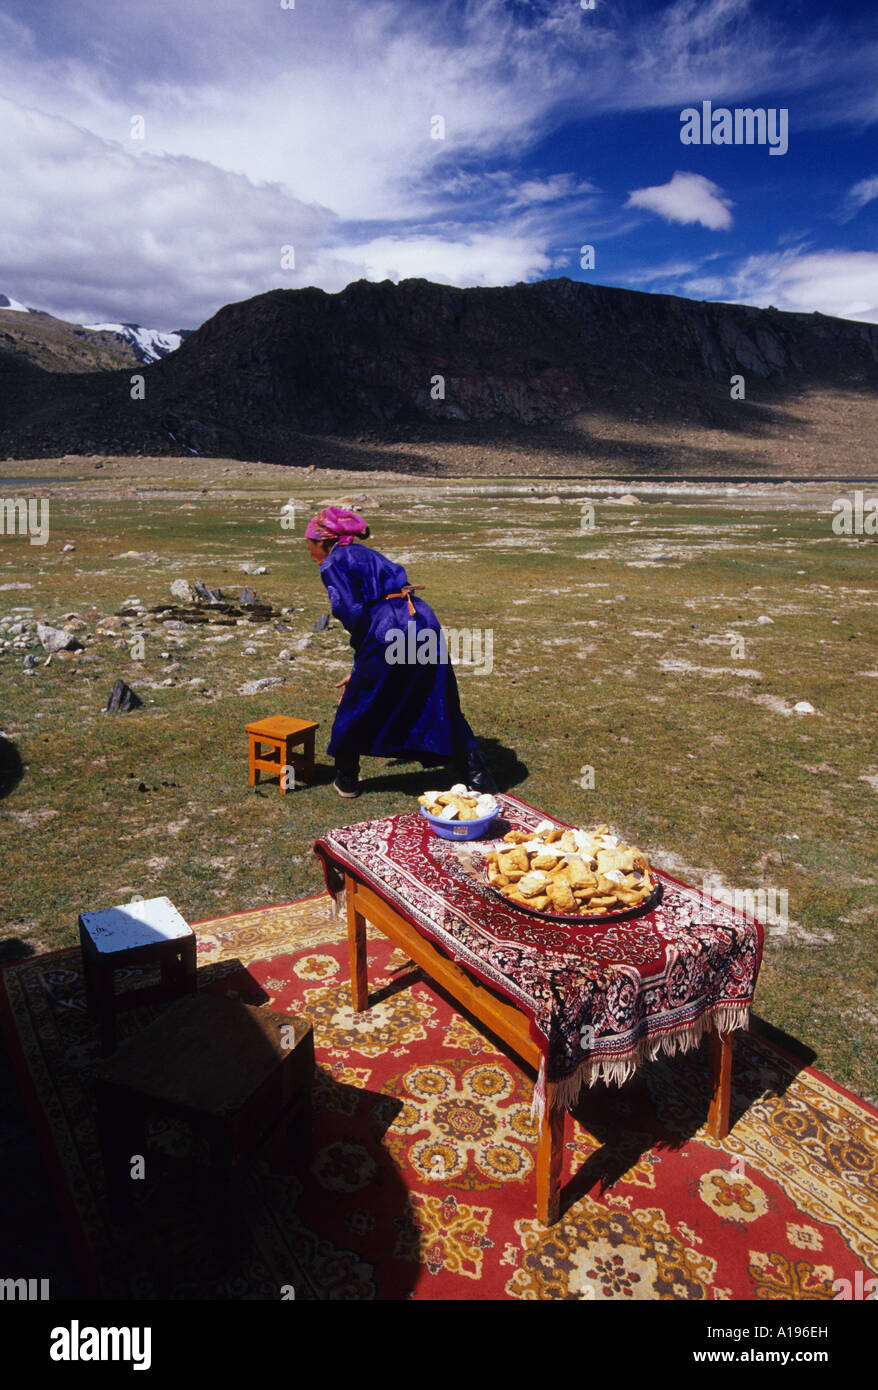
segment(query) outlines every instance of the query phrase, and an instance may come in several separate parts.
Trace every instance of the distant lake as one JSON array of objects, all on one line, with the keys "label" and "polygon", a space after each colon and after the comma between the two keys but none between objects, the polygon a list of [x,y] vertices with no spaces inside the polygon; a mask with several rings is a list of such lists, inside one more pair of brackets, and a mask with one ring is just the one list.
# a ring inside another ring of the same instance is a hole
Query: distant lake
[{"label": "distant lake", "polygon": [[60,476],[52,476],[50,477],[0,477],[0,489],[13,486],[40,486],[52,483],[70,481],[70,479]]}]

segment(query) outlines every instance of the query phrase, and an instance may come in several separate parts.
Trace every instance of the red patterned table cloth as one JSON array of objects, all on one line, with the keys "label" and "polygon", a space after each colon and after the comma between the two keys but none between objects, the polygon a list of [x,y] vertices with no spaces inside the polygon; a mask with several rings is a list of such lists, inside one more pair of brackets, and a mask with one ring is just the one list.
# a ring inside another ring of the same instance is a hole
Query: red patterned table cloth
[{"label": "red patterned table cloth", "polygon": [[[482,881],[479,859],[486,842],[447,841],[434,836],[419,813],[408,813],[331,830],[313,846],[322,862],[327,887],[339,901],[347,871],[368,886],[438,948],[525,1013],[543,1059],[534,1092],[535,1113],[543,1113],[547,1080],[557,1085],[556,1103],[572,1106],[584,1084],[624,1082],[644,1059],[691,1049],[713,1028],[723,1035],[747,1027],[765,938],[761,924],[656,869],[664,896],[654,910],[634,919],[600,924],[547,922],[508,906]],[[512,828],[534,829],[541,820],[564,825],[513,796],[497,796],[501,814],[491,831],[493,838]]]}]

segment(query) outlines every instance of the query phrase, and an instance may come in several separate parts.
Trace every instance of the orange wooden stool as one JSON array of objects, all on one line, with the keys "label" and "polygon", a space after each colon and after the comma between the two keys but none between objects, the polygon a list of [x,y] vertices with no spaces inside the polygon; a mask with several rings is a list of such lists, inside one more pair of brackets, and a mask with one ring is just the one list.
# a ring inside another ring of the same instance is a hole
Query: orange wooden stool
[{"label": "orange wooden stool", "polygon": [[[314,739],[319,723],[281,716],[273,716],[244,726],[249,736],[249,779],[251,787],[258,784],[260,771],[279,777],[281,793],[288,791],[284,774],[286,768],[292,768],[309,784],[314,778]],[[269,745],[272,756],[266,756],[262,750],[263,743]],[[298,744],[302,744],[302,753],[296,754],[291,750]]]}]

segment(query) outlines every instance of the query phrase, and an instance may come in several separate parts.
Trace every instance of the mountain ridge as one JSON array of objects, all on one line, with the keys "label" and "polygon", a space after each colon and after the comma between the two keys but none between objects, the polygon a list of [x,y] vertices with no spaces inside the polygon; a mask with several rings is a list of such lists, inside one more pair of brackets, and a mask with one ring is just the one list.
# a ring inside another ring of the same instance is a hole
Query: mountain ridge
[{"label": "mountain ridge", "polygon": [[536,450],[550,435],[584,458],[600,435],[665,434],[670,442],[690,429],[745,445],[786,428],[791,403],[821,398],[821,419],[843,401],[852,412],[848,433],[860,440],[878,392],[878,324],[649,293],[561,279],[502,287],[458,289],[416,278],[395,282],[356,281],[334,295],[317,288],[272,291],[221,308],[168,355],[143,368],[145,398],[132,400],[126,373],[94,373],[56,381],[53,399],[1,418],[0,447],[10,452],[39,443],[56,452],[193,453],[284,462],[300,461],[305,440],[334,439],[372,443],[497,444],[517,440]]}]

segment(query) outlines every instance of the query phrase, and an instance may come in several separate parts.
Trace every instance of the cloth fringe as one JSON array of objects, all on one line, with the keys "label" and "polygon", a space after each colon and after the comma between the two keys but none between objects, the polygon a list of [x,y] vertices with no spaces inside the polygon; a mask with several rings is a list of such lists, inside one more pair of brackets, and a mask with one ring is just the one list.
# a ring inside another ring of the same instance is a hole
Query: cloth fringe
[{"label": "cloth fringe", "polygon": [[531,1119],[541,1125],[545,1114],[546,1104],[546,1058],[542,1056],[537,1079],[534,1085],[531,1113]]},{"label": "cloth fringe", "polygon": [[[552,1108],[571,1108],[576,1102],[583,1086],[591,1087],[598,1081],[617,1086],[624,1084],[644,1061],[653,1060],[661,1053],[672,1056],[679,1052],[686,1053],[698,1046],[706,1034],[716,1031],[722,1039],[734,1031],[749,1028],[750,1004],[742,1005],[724,1004],[701,1016],[685,1028],[652,1039],[646,1038],[629,1054],[622,1058],[589,1057],[571,1074],[555,1084]],[[543,1058],[535,1085],[531,1113],[533,1118],[541,1121],[545,1113],[546,1099],[545,1062]]]},{"label": "cloth fringe", "polygon": [[346,892],[343,886],[342,888],[332,894],[331,918],[337,919],[345,914],[346,908]]}]

